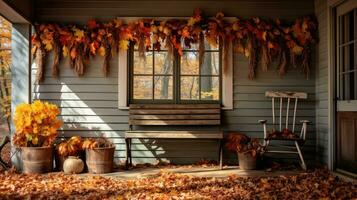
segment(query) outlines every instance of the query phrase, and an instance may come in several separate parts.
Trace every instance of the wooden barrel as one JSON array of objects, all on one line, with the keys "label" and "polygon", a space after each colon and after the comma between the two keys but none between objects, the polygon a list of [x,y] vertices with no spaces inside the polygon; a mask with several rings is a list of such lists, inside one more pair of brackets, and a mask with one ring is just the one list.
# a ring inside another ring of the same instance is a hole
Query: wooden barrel
[{"label": "wooden barrel", "polygon": [[115,147],[106,147],[102,148],[86,149],[86,163],[88,170],[89,173],[93,173],[97,174],[108,173],[112,172],[113,168],[113,164],[114,154]]},{"label": "wooden barrel", "polygon": [[23,171],[25,173],[42,173],[51,172],[53,169],[53,147],[21,147],[22,151]]}]

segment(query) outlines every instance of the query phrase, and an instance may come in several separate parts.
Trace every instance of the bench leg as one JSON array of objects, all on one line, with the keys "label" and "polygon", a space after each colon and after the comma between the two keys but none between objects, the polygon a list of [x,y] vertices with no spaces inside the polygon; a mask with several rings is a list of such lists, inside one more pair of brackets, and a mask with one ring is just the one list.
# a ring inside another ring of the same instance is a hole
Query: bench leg
[{"label": "bench leg", "polygon": [[130,137],[129,142],[129,160],[130,158],[129,163],[131,167],[132,165],[132,159],[131,148],[132,144],[132,140]]},{"label": "bench leg", "polygon": [[126,154],[125,165],[125,169],[128,170],[128,166],[129,162],[128,164],[130,155],[130,150],[129,139],[127,138],[125,138],[126,148]]},{"label": "bench leg", "polygon": [[221,140],[219,140],[219,162],[220,168],[222,171],[223,166],[222,168],[223,162],[223,141]]}]

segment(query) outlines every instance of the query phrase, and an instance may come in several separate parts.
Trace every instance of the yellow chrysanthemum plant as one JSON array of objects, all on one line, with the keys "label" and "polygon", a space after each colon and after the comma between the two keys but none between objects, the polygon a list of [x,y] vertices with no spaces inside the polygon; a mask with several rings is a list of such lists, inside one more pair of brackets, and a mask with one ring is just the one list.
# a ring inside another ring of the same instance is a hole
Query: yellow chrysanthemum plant
[{"label": "yellow chrysanthemum plant", "polygon": [[55,105],[47,102],[43,102],[39,100],[37,100],[32,103],[33,104],[23,103],[17,106],[15,112],[13,120],[15,125],[16,132],[13,138],[14,144],[19,147],[45,147],[52,146],[58,134],[57,131],[62,123],[57,117],[60,112],[58,107]]}]

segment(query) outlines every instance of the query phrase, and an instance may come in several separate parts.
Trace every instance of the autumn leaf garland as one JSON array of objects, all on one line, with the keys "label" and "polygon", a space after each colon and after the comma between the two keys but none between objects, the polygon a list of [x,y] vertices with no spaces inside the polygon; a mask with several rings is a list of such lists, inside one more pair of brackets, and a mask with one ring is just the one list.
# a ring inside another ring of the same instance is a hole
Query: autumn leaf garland
[{"label": "autumn leaf garland", "polygon": [[277,71],[282,77],[286,73],[289,63],[296,68],[299,68],[308,77],[311,64],[311,47],[317,40],[317,23],[314,17],[305,17],[298,19],[291,25],[287,25],[280,20],[270,21],[264,20],[257,17],[250,19],[236,19],[228,22],[221,11],[212,18],[205,18],[199,9],[196,9],[192,17],[185,19],[158,20],[154,19],[141,19],[125,23],[119,19],[114,19],[106,23],[102,23],[92,19],[82,28],[73,25],[61,26],[57,24],[41,24],[35,26],[36,31],[32,38],[33,48],[32,52],[36,59],[38,66],[37,81],[44,81],[44,63],[49,52],[54,51],[54,59],[52,67],[52,76],[57,77],[59,73],[59,64],[62,58],[68,56],[71,61],[71,66],[79,77],[84,75],[90,56],[100,55],[104,58],[102,69],[105,76],[109,75],[111,55],[120,49],[125,50],[129,48],[130,43],[134,43],[138,49],[140,57],[144,57],[147,50],[152,49],[160,51],[163,47],[167,49],[169,55],[173,55],[175,51],[181,56],[184,47],[189,48],[194,44],[199,44],[199,63],[202,63],[204,54],[204,38],[212,46],[220,45],[223,60],[228,61],[227,53],[231,44],[236,52],[241,53],[249,59],[249,72],[248,77],[253,80],[256,76],[256,70],[260,64],[262,71],[267,71],[271,62],[278,61]]}]

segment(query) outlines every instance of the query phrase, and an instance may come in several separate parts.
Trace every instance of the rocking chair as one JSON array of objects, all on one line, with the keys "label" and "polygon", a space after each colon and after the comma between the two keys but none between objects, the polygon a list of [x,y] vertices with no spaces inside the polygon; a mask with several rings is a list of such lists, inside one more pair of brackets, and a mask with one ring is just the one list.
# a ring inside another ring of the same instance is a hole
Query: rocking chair
[{"label": "rocking chair", "polygon": [[[300,159],[300,164],[302,169],[306,170],[306,165],[302,153],[300,146],[304,145],[307,129],[307,125],[311,122],[307,120],[302,120],[299,122],[303,124],[299,135],[295,133],[296,117],[298,99],[307,99],[307,93],[299,92],[281,92],[267,91],[265,94],[266,97],[272,98],[272,119],[273,131],[270,133],[268,133],[267,128],[267,120],[258,120],[263,125],[264,133],[264,153],[268,152],[271,153],[289,153],[298,154]],[[281,141],[285,141],[294,143],[295,147],[284,145],[279,145],[279,150],[269,150],[269,145],[272,140]],[[279,116],[278,125],[276,122],[276,118],[275,109],[276,105],[275,98],[279,104]],[[283,106],[285,100],[286,102],[286,111],[285,120],[285,126],[283,130],[283,120],[282,122],[283,114]],[[290,115],[290,104],[293,100],[293,116]],[[289,130],[289,123],[291,120],[292,126]],[[279,129],[280,130],[275,130],[277,124]],[[289,121],[289,116],[293,118]]]}]

